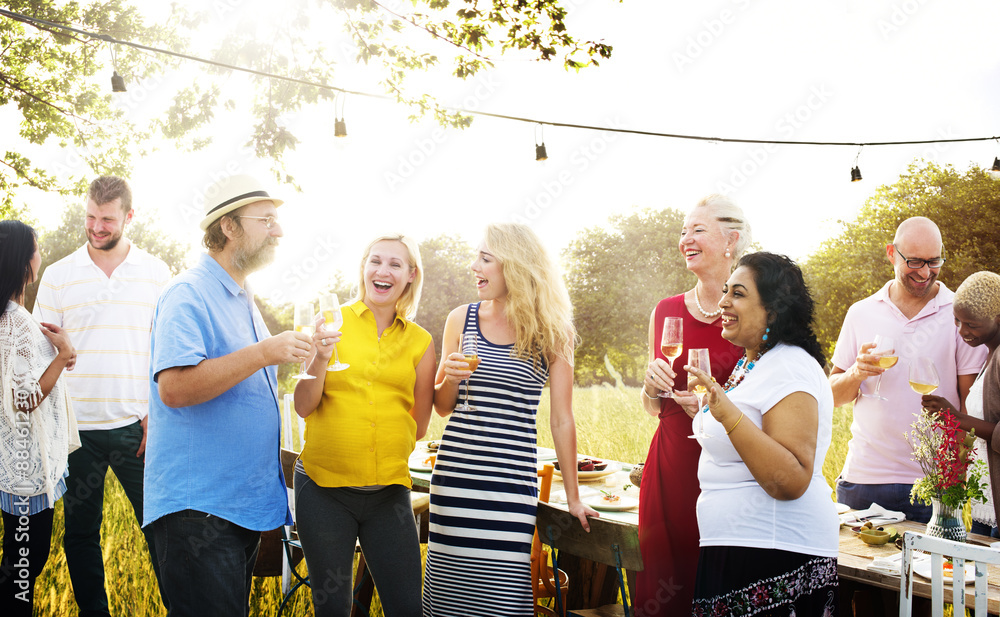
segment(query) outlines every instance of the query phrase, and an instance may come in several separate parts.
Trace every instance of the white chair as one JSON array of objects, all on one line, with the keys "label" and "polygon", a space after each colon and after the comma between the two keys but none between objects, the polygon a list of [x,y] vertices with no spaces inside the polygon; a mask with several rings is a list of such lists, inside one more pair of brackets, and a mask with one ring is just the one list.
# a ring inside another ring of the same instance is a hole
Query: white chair
[{"label": "white chair", "polygon": [[965,561],[975,562],[975,615],[987,615],[988,564],[1000,565],[1000,551],[989,547],[957,542],[908,531],[904,533],[901,569],[899,617],[909,617],[912,613],[914,551],[922,551],[930,557],[932,617],[943,617],[944,605],[944,557],[953,558],[952,601],[955,615],[965,615]]}]

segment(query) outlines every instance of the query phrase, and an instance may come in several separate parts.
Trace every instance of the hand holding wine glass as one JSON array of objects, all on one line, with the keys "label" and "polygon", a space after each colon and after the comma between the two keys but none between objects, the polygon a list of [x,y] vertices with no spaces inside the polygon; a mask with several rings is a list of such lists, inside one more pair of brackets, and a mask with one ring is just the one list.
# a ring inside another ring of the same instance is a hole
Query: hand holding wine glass
[{"label": "hand holding wine glass", "polygon": [[[468,365],[470,371],[473,372],[477,369],[480,362],[478,354],[478,337],[477,333],[461,333],[459,348],[464,360]],[[477,409],[469,404],[470,375],[469,379],[466,380],[465,399],[463,404],[460,404],[455,407],[455,411],[474,411]]]},{"label": "hand holding wine glass", "polygon": [[[666,317],[664,321],[661,340],[661,352],[667,359],[668,364],[672,367],[675,359],[681,355],[683,348],[683,320],[679,317]],[[664,398],[673,398],[673,391],[668,389],[660,392],[658,396]]]},{"label": "hand holding wine glass", "polygon": [[[708,407],[704,403],[704,398],[708,391],[706,384],[703,381],[703,377],[688,369],[687,390],[697,395],[699,407],[702,413],[698,415],[700,419],[699,434],[697,437],[692,434],[691,438],[708,438],[709,436],[704,430],[704,424],[705,418],[703,414],[708,411]],[[703,375],[708,375],[711,379],[711,369],[709,355],[709,350],[706,348],[697,348],[688,350],[688,367],[701,371]]]},{"label": "hand holding wine glass", "polygon": [[[878,364],[880,368],[885,369],[893,368],[898,360],[893,339],[889,337],[881,335],[876,335],[875,340],[875,346],[871,350],[872,354],[878,356]],[[889,400],[879,394],[882,375],[880,374],[873,394],[863,394],[863,396],[882,400]]]},{"label": "hand holding wine glass", "polygon": [[[337,294],[331,293],[324,293],[319,296],[320,309],[324,319],[323,331],[338,331],[343,324],[343,318]],[[349,364],[340,362],[336,346],[336,341],[333,345],[334,362],[327,367],[327,371],[341,371],[349,368]]]},{"label": "hand holding wine glass", "polygon": [[[315,308],[312,302],[297,302],[294,306],[293,321],[295,331],[304,333],[311,338],[315,330],[314,320]],[[300,373],[293,376],[296,379],[315,379],[315,377],[306,372],[306,365],[307,358],[302,361]]]}]

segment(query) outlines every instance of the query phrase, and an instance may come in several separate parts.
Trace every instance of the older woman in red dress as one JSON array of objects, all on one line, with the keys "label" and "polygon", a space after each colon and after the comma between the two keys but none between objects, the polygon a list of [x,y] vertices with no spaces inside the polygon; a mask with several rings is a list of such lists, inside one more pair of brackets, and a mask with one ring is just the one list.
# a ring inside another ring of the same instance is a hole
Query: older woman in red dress
[{"label": "older woman in red dress", "polygon": [[661,300],[651,314],[649,328],[649,362],[640,396],[644,410],[660,419],[652,440],[642,476],[639,515],[640,546],[645,568],[638,573],[635,603],[636,617],[689,616],[699,553],[699,538],[695,507],[699,491],[697,473],[700,445],[692,438],[692,419],[698,408],[697,398],[686,390],[687,376],[682,367],[687,363],[687,354],[683,353],[673,361],[663,355],[660,344],[665,317],[680,317],[683,322],[683,349],[708,348],[713,376],[722,383],[729,376],[743,352],[723,338],[718,303],[733,265],[751,242],[750,228],[740,208],[723,195],[711,195],[701,200],[687,215],[679,241],[679,249],[687,268],[697,276],[696,286],[682,294]]}]

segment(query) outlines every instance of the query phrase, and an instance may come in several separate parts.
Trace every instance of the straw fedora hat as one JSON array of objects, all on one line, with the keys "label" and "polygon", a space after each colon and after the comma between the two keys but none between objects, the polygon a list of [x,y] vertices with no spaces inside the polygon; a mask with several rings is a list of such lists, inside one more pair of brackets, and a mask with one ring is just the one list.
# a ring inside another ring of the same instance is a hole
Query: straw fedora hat
[{"label": "straw fedora hat", "polygon": [[205,189],[205,216],[199,225],[202,230],[207,230],[210,224],[227,213],[243,206],[260,201],[271,201],[277,207],[284,203],[284,201],[270,196],[260,183],[254,177],[247,175],[233,175],[221,179]]}]

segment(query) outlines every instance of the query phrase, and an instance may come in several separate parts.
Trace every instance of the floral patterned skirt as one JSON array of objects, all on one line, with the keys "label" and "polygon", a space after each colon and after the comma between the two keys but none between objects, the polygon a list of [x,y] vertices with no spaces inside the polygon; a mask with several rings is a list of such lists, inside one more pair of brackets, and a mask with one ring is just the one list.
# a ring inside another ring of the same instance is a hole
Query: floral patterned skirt
[{"label": "floral patterned skirt", "polygon": [[837,613],[838,580],[836,558],[815,556],[774,549],[711,546],[701,547],[692,610],[693,617],[752,616],[813,617],[834,617]]}]

